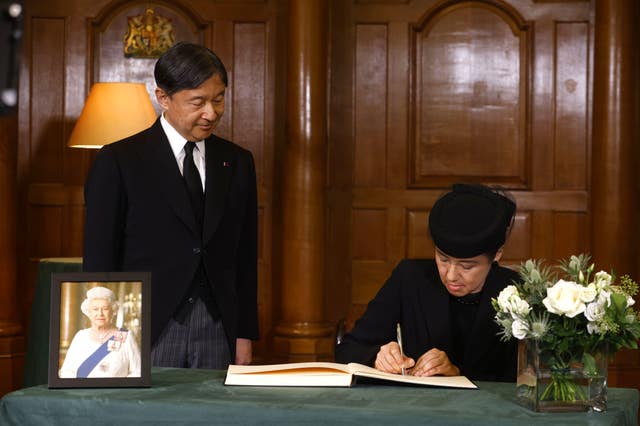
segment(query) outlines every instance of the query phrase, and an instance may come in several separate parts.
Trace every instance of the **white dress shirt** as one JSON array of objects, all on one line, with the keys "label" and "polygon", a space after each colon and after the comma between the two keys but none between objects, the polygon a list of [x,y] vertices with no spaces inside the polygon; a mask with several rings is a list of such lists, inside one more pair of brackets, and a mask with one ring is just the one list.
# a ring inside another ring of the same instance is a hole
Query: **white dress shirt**
[{"label": "white dress shirt", "polygon": [[[187,141],[184,137],[180,135],[176,129],[165,119],[164,114],[163,113],[160,120],[163,129],[169,141],[170,145],[175,157],[181,174],[183,174],[183,163],[185,156],[185,152],[184,147]],[[198,169],[203,187],[203,193],[205,186],[205,144],[204,140],[195,142],[196,146],[193,152],[193,156],[196,167]]]}]

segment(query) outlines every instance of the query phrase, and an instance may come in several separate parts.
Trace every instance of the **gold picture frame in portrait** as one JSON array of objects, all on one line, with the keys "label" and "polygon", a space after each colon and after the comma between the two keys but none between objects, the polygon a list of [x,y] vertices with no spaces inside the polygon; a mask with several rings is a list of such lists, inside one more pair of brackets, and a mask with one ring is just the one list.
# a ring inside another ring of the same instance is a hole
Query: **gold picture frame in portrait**
[{"label": "gold picture frame in portrait", "polygon": [[92,387],[150,387],[150,310],[151,274],[147,272],[73,272],[69,273],[53,273],[51,281],[51,296],[48,382],[49,388]]}]

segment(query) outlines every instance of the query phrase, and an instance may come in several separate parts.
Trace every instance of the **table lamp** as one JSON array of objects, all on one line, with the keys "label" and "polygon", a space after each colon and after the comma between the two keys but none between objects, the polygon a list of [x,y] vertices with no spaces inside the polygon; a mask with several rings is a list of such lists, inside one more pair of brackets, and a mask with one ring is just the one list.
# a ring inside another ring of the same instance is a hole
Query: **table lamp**
[{"label": "table lamp", "polygon": [[143,83],[102,83],[94,84],[68,142],[68,147],[91,148],[96,149],[134,134],[149,127],[156,120],[157,116],[146,89]]}]

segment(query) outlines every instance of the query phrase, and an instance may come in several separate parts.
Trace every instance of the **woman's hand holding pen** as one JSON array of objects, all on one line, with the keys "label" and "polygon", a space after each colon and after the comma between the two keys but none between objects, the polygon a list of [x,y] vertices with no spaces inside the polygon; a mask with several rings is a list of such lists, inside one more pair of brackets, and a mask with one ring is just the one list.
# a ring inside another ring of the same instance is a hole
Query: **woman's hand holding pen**
[{"label": "woman's hand holding pen", "polygon": [[425,353],[415,362],[412,358],[402,355],[400,348],[397,342],[392,341],[380,347],[375,362],[375,368],[381,371],[396,374],[402,373],[402,368],[406,369],[408,375],[419,376],[431,376],[435,375],[452,376],[460,375],[460,371],[458,367],[451,362],[445,352],[436,348],[431,349]]},{"label": "woman's hand holding pen", "polygon": [[414,367],[409,374],[416,376],[431,376],[435,375],[454,376],[460,375],[460,369],[452,363],[445,352],[436,348],[434,348],[421,355]]},{"label": "woman's hand holding pen", "polygon": [[415,362],[412,358],[402,355],[400,348],[397,342],[392,341],[382,346],[377,354],[374,366],[377,369],[384,372],[398,374],[402,373],[403,368],[408,369],[414,366]]}]

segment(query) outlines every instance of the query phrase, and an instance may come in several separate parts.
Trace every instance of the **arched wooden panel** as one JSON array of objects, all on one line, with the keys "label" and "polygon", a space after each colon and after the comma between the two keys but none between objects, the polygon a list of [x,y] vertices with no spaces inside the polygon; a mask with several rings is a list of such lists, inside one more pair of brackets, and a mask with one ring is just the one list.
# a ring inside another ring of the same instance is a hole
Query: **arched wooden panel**
[{"label": "arched wooden panel", "polygon": [[514,189],[528,186],[528,167],[527,148],[528,144],[527,119],[529,92],[530,37],[529,25],[511,10],[482,1],[450,2],[427,14],[421,23],[413,28],[412,68],[414,85],[412,103],[412,158],[410,180],[410,187],[438,187],[458,181],[476,181],[501,183]]}]

